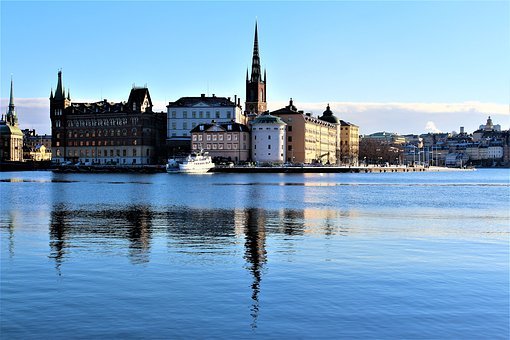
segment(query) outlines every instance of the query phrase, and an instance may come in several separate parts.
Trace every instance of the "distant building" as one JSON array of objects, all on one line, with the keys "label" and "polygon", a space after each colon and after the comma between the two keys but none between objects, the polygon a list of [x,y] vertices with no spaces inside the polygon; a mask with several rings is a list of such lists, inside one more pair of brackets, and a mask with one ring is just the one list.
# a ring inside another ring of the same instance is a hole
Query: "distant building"
[{"label": "distant building", "polygon": [[461,153],[453,152],[455,153],[450,153],[446,155],[445,164],[448,167],[465,167],[469,159],[467,155],[465,153]]},{"label": "distant building", "polygon": [[[23,144],[23,157],[25,160],[44,161],[51,160],[51,135],[38,135],[34,129],[23,129],[22,131],[24,135]],[[40,147],[44,146],[44,148]]]},{"label": "distant building", "polygon": [[501,127],[499,124],[495,125],[494,125],[490,116],[489,116],[486,122],[486,124],[483,124],[479,126],[479,130],[488,131],[495,131],[499,132],[501,131]]},{"label": "distant building", "polygon": [[51,150],[47,149],[45,145],[39,144],[34,147],[28,150],[28,156],[26,152],[25,153],[25,159],[29,159],[29,160],[38,162],[41,161],[51,161],[52,157],[52,155]]},{"label": "distant building", "polygon": [[386,132],[382,131],[384,132],[378,132],[368,135],[363,136],[364,139],[376,141],[381,143],[398,145],[402,145],[406,143],[406,138],[395,133]]},{"label": "distant building", "polygon": [[37,145],[43,145],[47,148],[45,149],[51,150],[51,140],[52,142],[51,135],[46,134],[42,135],[37,134],[35,129],[23,129],[22,131],[24,135],[24,147],[32,148],[36,146]]},{"label": "distant building", "polygon": [[260,63],[258,40],[258,33],[257,22],[255,28],[254,44],[252,62],[251,77],[248,76],[248,69],[246,73],[246,94],[245,111],[246,115],[251,117],[251,119],[267,110],[266,85],[266,71],[264,71],[264,77],[262,78]]},{"label": "distant building", "polygon": [[246,124],[246,118],[240,105],[240,100],[235,96],[233,102],[230,97],[218,97],[213,94],[212,97],[208,97],[203,94],[199,97],[183,97],[174,102],[170,102],[167,106],[167,134],[166,132],[167,143],[171,154],[189,152],[191,144],[191,130],[201,124],[210,123],[213,119],[216,122],[229,122],[233,121],[240,124]]},{"label": "distant building", "polygon": [[250,133],[249,129],[246,125],[237,123],[231,122],[200,124],[191,130],[191,152],[197,152],[203,150],[209,152],[210,156],[214,158],[220,158],[229,161],[237,162],[250,160]]},{"label": "distant building", "polygon": [[406,145],[413,145],[419,148],[422,148],[423,146],[423,138],[418,135],[410,134],[406,135],[404,135]]},{"label": "distant building", "polygon": [[13,94],[13,81],[11,78],[10,99],[7,114],[0,119],[0,161],[23,161],[23,134],[18,125],[18,117],[15,108]]},{"label": "distant building", "polygon": [[296,163],[315,163],[320,162],[326,164],[337,164],[337,157],[340,153],[339,147],[340,133],[339,124],[313,117],[310,113],[305,113],[296,109],[291,98],[288,106],[278,110],[271,112],[271,115],[279,117],[287,124],[286,161]]},{"label": "distant building", "polygon": [[256,162],[279,163],[284,163],[286,158],[285,142],[286,136],[286,124],[279,117],[268,114],[261,114],[251,122],[252,135],[252,160]]},{"label": "distant building", "polygon": [[132,88],[127,102],[120,102],[116,103],[105,100],[91,103],[72,103],[69,91],[66,93],[62,85],[62,72],[59,70],[57,87],[55,93],[51,92],[50,99],[50,115],[52,127],[52,160],[57,163],[67,161],[97,164],[136,165],[159,164],[162,160],[162,145],[165,139],[165,113],[152,111],[153,106],[148,88]]}]

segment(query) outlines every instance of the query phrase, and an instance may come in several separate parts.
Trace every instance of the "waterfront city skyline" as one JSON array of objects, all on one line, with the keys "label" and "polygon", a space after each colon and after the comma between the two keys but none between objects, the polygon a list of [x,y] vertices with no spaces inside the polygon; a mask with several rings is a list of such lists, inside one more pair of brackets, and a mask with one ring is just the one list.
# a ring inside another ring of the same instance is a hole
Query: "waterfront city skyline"
[{"label": "waterfront city skyline", "polygon": [[[246,68],[250,66],[255,19],[259,24],[259,39],[262,68],[267,69],[269,110],[275,110],[287,105],[290,96],[298,108],[320,116],[328,102],[339,117],[359,125],[363,134],[384,131],[402,133],[449,132],[463,126],[471,133],[490,116],[506,130],[509,126],[509,92],[509,4],[505,2],[414,2],[410,3],[340,2],[327,3],[245,2],[224,3],[136,2],[1,2],[1,108],[4,115],[8,103],[10,78],[13,74],[15,102],[22,128],[34,128],[40,133],[50,133],[48,92],[56,86],[56,71],[62,68],[65,87],[70,89],[72,100],[79,102],[98,101],[105,98],[111,101],[126,101],[132,84],[149,86],[156,110],[165,110],[165,105],[183,96],[197,96],[202,93],[244,98]],[[79,21],[73,13],[80,13]]]}]

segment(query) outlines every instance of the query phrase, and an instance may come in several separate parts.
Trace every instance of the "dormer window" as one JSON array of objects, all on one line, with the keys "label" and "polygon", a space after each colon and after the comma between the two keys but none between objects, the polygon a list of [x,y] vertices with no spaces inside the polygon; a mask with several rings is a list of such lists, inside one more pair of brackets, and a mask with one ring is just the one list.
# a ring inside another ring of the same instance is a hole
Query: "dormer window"
[{"label": "dormer window", "polygon": [[133,111],[136,111],[137,108],[136,103],[133,103]]}]

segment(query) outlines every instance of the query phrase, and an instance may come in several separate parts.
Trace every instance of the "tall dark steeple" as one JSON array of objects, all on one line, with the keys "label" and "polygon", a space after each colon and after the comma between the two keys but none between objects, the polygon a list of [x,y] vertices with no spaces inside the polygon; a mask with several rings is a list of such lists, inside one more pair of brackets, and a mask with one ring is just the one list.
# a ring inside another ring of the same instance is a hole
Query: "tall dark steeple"
[{"label": "tall dark steeple", "polygon": [[257,24],[256,22],[255,30],[254,45],[253,49],[252,66],[251,78],[251,82],[261,82],[260,61],[258,43],[258,31]]},{"label": "tall dark steeple", "polygon": [[56,100],[63,100],[65,97],[64,88],[63,90],[62,81],[62,71],[59,71],[58,74],[58,80],[57,87],[55,91],[54,98]]},{"label": "tall dark steeple", "polygon": [[246,88],[246,93],[245,114],[253,114],[257,115],[267,110],[266,95],[266,80],[265,82],[266,75],[264,70],[264,79],[262,79],[259,51],[258,34],[258,25],[256,21],[253,50],[251,76],[248,80],[248,73],[247,71]]}]

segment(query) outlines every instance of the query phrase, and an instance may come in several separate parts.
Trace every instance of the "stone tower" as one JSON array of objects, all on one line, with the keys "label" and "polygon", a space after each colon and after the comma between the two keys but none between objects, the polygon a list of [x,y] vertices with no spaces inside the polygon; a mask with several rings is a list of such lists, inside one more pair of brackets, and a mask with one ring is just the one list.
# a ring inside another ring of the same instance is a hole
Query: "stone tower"
[{"label": "stone tower", "polygon": [[51,91],[50,98],[50,115],[52,130],[52,151],[54,150],[52,157],[55,162],[62,162],[67,158],[65,146],[66,146],[66,137],[65,133],[67,124],[65,112],[67,107],[71,106],[70,92],[66,98],[65,90],[62,84],[62,71],[58,71],[58,80],[55,92]]}]

